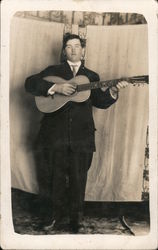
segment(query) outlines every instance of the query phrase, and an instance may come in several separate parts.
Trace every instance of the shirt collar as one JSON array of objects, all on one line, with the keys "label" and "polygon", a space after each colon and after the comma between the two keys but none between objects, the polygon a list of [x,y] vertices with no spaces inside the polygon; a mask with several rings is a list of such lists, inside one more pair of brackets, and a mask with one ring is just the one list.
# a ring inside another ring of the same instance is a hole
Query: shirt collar
[{"label": "shirt collar", "polygon": [[74,65],[78,66],[78,69],[80,67],[81,63],[81,61],[76,62],[72,62],[68,60],[67,59],[67,63],[71,66]]}]

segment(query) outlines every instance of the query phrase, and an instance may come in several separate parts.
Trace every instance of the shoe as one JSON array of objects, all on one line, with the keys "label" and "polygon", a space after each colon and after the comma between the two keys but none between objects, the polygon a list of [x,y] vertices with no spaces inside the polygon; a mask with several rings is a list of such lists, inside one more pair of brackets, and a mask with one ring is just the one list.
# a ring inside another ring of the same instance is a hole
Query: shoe
[{"label": "shoe", "polygon": [[34,230],[40,231],[44,231],[42,230],[47,231],[55,227],[56,221],[55,219],[50,219],[52,220],[43,220],[38,223],[39,224],[34,225],[33,229],[34,227]]},{"label": "shoe", "polygon": [[59,231],[64,230],[66,230],[67,227],[63,218],[61,217],[62,218],[54,219],[51,220],[43,226],[43,230],[45,231],[54,230],[61,230]]},{"label": "shoe", "polygon": [[43,230],[47,231],[50,230],[55,229],[55,228],[57,225],[57,223],[55,219],[53,220],[52,221],[48,223],[48,225],[43,226]]},{"label": "shoe", "polygon": [[74,213],[70,215],[70,222],[69,226],[70,232],[75,233],[73,234],[77,234],[79,231],[79,229],[83,227],[82,225],[83,217],[83,213],[81,212],[76,212],[78,213]]},{"label": "shoe", "polygon": [[79,225],[75,224],[77,225],[73,224],[74,225],[70,224],[70,232],[74,234],[77,234],[79,231]]},{"label": "shoe", "polygon": [[70,227],[70,232],[75,233],[73,234],[77,234],[79,231],[80,225],[78,221],[79,220],[70,220],[69,229]]}]

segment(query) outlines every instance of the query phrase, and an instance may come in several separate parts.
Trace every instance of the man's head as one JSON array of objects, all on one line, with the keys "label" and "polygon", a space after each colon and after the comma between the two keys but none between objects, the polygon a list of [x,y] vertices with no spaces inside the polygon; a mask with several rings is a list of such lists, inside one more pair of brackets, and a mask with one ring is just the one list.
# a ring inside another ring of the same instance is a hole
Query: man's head
[{"label": "man's head", "polygon": [[74,34],[66,33],[63,39],[63,50],[64,54],[69,61],[73,62],[77,62],[81,60],[84,54],[85,41],[78,36],[79,35]]}]

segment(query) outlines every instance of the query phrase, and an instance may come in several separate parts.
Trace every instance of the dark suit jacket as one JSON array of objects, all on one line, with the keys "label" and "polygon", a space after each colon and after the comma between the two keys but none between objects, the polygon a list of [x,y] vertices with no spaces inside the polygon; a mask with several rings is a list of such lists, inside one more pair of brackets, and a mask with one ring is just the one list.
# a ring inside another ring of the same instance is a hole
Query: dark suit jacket
[{"label": "dark suit jacket", "polygon": [[[116,101],[111,96],[108,89],[104,92],[100,89],[91,90],[91,94],[88,100],[84,102],[80,103],[70,102],[56,112],[44,114],[44,116],[41,122],[41,127],[38,135],[37,142],[38,146],[43,147],[50,148],[53,150],[66,150],[68,147],[72,150],[78,152],[91,152],[95,151],[95,130],[96,130],[92,114],[92,106],[103,109],[106,109]],[[36,96],[41,96],[39,95],[47,96],[48,89],[54,84],[44,80],[43,81],[43,77],[52,75],[61,77],[66,80],[70,80],[73,76],[71,69],[67,62],[58,65],[50,66],[38,74],[31,76],[26,79],[25,85],[26,91],[27,91]],[[90,82],[99,80],[99,75],[85,67],[82,63],[76,75],[84,75],[88,77]]]}]

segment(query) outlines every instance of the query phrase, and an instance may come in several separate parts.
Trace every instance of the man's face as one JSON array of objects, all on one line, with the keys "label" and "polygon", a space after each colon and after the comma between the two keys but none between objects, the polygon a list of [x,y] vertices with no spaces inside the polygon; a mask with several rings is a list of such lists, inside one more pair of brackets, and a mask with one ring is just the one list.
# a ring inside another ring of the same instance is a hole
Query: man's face
[{"label": "man's face", "polygon": [[79,39],[70,39],[72,40],[68,40],[66,44],[65,51],[66,56],[68,60],[72,62],[76,62],[80,61],[82,56],[83,51],[83,47],[82,49],[80,41]]}]

